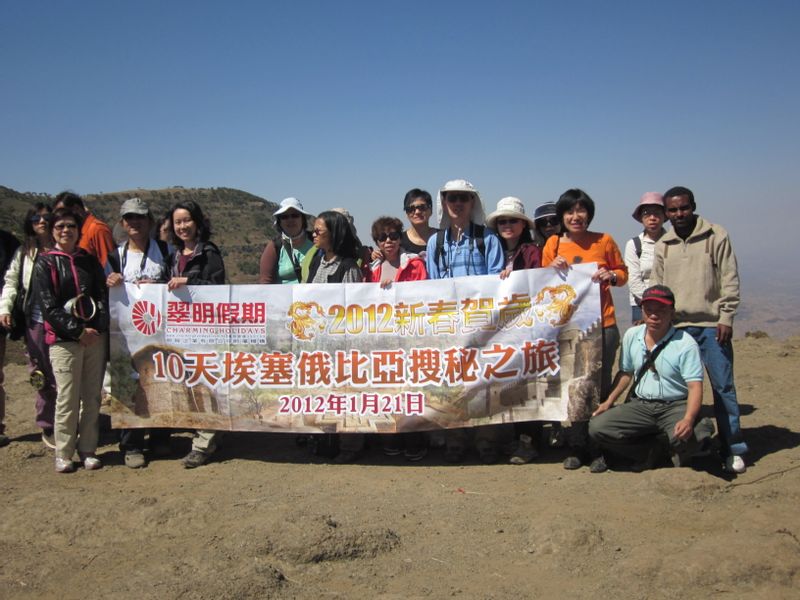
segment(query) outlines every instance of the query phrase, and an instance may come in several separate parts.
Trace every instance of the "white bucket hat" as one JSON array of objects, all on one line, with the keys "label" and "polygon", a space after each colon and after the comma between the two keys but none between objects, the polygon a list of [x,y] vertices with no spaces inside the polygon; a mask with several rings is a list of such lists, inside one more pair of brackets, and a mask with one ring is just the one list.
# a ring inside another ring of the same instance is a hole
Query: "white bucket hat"
[{"label": "white bucket hat", "polygon": [[496,210],[489,215],[486,219],[486,223],[490,228],[495,229],[496,220],[500,217],[506,217],[519,219],[526,222],[528,228],[534,228],[534,223],[525,213],[525,208],[521,199],[509,196],[505,197],[498,201]]},{"label": "white bucket hat", "polygon": [[308,217],[314,216],[312,214],[304,210],[302,205],[298,199],[293,197],[289,197],[282,200],[280,204],[280,208],[273,213],[273,216],[277,217],[291,209],[293,209],[302,214]]},{"label": "white bucket hat", "polygon": [[484,225],[485,221],[485,213],[479,193],[472,183],[464,179],[448,180],[438,192],[437,205],[438,229],[445,229],[449,227],[450,223],[450,218],[444,206],[444,194],[448,192],[467,192],[473,194],[475,198],[470,219],[475,224],[480,225]]}]

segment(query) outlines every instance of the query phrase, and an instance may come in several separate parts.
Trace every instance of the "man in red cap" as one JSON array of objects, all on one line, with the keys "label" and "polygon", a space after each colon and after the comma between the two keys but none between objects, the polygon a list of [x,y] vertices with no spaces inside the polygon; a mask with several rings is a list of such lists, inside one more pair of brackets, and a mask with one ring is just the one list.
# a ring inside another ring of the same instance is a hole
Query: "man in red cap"
[{"label": "man in red cap", "polygon": [[[674,466],[683,466],[698,447],[695,426],[702,402],[703,392],[703,366],[698,345],[691,335],[674,327],[672,323],[675,312],[675,297],[667,286],[656,285],[646,289],[642,296],[644,323],[627,330],[623,340],[618,372],[610,395],[594,412],[589,424],[589,436],[604,452],[638,460],[645,467],[655,466],[661,457],[659,450],[664,448],[654,443],[654,437],[663,433],[669,441],[669,449]],[[594,460],[590,468],[591,472],[602,472],[608,469],[603,456]],[[632,382],[633,386],[624,404],[613,406]]]}]

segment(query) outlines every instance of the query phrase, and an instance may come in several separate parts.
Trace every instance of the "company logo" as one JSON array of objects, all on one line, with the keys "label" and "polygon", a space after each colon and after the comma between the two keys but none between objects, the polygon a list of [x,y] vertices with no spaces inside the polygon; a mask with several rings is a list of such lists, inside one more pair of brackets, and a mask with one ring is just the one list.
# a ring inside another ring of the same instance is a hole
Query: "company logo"
[{"label": "company logo", "polygon": [[[290,306],[287,317],[291,320],[287,323],[287,327],[295,339],[303,341],[308,341],[313,340],[316,334],[316,330],[325,331],[324,313],[321,306],[315,302],[295,302]],[[321,318],[316,320],[314,313]]]},{"label": "company logo", "polygon": [[135,328],[141,333],[146,336],[153,336],[162,324],[162,317],[155,304],[148,301],[140,300],[135,303],[132,309],[132,322]]}]

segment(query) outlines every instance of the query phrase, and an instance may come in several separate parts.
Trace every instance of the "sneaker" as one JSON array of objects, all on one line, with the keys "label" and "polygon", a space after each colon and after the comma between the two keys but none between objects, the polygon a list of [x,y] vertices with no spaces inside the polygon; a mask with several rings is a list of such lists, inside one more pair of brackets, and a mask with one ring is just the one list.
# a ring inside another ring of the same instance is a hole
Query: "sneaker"
[{"label": "sneaker", "polygon": [[197,450],[193,450],[181,460],[185,469],[192,469],[206,464],[209,460],[210,456],[202,451]]},{"label": "sneaker", "polygon": [[55,457],[55,471],[59,473],[69,473],[74,472],[75,468],[74,463],[70,460],[59,457]]},{"label": "sneaker", "polygon": [[97,470],[102,468],[102,463],[99,458],[92,454],[88,455],[84,455],[82,458],[83,465],[85,470]]},{"label": "sneaker", "polygon": [[48,448],[54,450],[56,447],[54,437],[54,433],[52,429],[43,429],[41,437],[42,443]]},{"label": "sneaker", "polygon": [[578,456],[569,456],[564,460],[563,464],[563,468],[569,470],[575,470],[580,468],[583,464],[581,460]]},{"label": "sneaker", "polygon": [[730,473],[741,474],[745,472],[747,468],[745,463],[742,457],[737,455],[732,455],[727,457],[724,468],[726,472]]},{"label": "sneaker", "polygon": [[522,434],[516,449],[509,460],[510,464],[520,465],[528,463],[539,457],[537,450],[533,445],[531,436],[524,434]]},{"label": "sneaker", "polygon": [[6,446],[10,444],[10,438],[6,435],[2,433],[0,433],[0,447],[2,447]]},{"label": "sneaker", "polygon": [[136,469],[145,467],[146,462],[143,453],[137,450],[133,450],[131,451],[127,451],[124,456],[124,462],[125,466],[132,469]]},{"label": "sneaker", "polygon": [[410,462],[416,462],[422,460],[426,456],[428,452],[427,448],[423,446],[419,448],[410,448],[405,450],[404,455],[405,459]]},{"label": "sneaker", "polygon": [[596,458],[591,462],[589,470],[590,470],[590,473],[602,473],[608,471],[608,466],[603,456],[601,456]]}]

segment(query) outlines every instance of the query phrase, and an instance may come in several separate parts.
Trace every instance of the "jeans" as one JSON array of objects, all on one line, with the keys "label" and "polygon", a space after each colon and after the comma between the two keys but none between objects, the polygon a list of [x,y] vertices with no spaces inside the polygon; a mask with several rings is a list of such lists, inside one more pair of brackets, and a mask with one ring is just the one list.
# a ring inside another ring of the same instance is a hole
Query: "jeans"
[{"label": "jeans", "polygon": [[730,342],[720,346],[716,339],[717,327],[704,327],[689,326],[681,328],[691,335],[699,345],[702,360],[708,374],[713,393],[714,411],[719,434],[724,445],[723,452],[733,455],[742,455],[746,453],[748,448],[744,440],[740,425],[740,414],[733,376],[733,348]]}]

